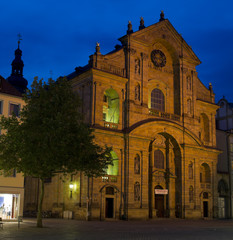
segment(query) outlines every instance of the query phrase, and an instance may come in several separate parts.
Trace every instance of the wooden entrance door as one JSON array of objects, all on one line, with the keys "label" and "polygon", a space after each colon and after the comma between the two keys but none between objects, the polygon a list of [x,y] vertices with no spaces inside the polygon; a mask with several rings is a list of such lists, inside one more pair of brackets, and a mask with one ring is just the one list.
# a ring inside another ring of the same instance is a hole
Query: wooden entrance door
[{"label": "wooden entrance door", "polygon": [[155,195],[155,208],[157,211],[157,217],[164,217],[164,195],[156,194]]}]

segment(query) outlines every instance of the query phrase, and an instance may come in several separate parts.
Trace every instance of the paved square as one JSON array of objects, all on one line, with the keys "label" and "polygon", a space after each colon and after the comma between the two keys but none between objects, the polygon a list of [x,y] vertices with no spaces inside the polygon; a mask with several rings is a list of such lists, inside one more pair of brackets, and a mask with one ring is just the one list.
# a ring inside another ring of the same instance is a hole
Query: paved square
[{"label": "paved square", "polygon": [[44,228],[36,228],[36,219],[24,219],[19,228],[17,223],[4,223],[4,228],[0,230],[0,239],[34,240],[60,239],[70,240],[109,239],[113,240],[118,239],[148,240],[153,239],[203,239],[233,239],[233,220],[193,220],[171,219],[165,219],[145,221],[107,221],[103,222],[97,221],[88,221],[90,222],[72,220],[54,219],[44,219]]}]

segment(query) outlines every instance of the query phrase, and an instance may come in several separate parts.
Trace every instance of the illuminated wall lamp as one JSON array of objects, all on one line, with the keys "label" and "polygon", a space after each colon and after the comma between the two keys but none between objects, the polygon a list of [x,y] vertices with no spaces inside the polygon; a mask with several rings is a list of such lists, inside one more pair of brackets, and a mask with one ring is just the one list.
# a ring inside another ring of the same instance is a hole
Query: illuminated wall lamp
[{"label": "illuminated wall lamp", "polygon": [[74,184],[72,183],[69,184],[70,194],[70,198],[72,198],[72,193],[74,186]]}]

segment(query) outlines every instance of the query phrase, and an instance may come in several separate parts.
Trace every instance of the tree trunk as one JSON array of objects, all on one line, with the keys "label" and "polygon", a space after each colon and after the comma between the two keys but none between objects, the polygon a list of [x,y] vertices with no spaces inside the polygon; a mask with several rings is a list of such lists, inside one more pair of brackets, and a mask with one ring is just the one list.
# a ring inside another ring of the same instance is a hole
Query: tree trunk
[{"label": "tree trunk", "polygon": [[41,228],[43,227],[42,220],[42,207],[44,195],[44,179],[40,179],[40,195],[38,207],[37,218],[37,227],[41,227]]}]

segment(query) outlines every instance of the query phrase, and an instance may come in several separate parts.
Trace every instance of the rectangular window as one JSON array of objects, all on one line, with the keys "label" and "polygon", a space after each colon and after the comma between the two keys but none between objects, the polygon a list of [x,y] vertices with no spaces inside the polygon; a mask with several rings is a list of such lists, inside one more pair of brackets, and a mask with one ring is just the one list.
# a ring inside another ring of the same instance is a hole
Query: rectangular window
[{"label": "rectangular window", "polygon": [[20,107],[18,104],[14,104],[10,103],[9,110],[9,115],[13,115],[13,114],[18,117],[19,117],[19,113]]},{"label": "rectangular window", "polygon": [[107,103],[107,96],[105,94],[103,97],[103,102]]},{"label": "rectangular window", "polygon": [[50,176],[49,178],[45,178],[44,181],[44,183],[51,183],[52,182],[52,178]]}]

